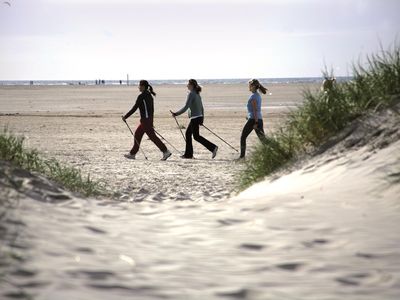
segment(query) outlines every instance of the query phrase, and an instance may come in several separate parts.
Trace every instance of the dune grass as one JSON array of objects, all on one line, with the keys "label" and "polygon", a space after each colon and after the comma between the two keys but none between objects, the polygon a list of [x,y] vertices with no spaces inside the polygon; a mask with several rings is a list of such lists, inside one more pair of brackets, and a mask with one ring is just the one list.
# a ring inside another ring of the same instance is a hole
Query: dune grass
[{"label": "dune grass", "polygon": [[105,190],[103,185],[98,182],[91,179],[89,175],[83,176],[80,170],[73,167],[61,165],[56,159],[46,159],[42,158],[38,151],[31,149],[24,148],[24,138],[13,135],[7,128],[4,128],[2,132],[0,132],[0,160],[8,161],[17,166],[27,170],[39,173],[60,184],[71,191],[80,193],[87,196],[105,195]]},{"label": "dune grass", "polygon": [[240,185],[242,189],[283,167],[311,149],[314,149],[342,130],[353,120],[370,112],[394,105],[400,95],[400,48],[397,44],[388,50],[382,50],[378,53],[368,56],[365,63],[360,62],[353,65],[353,80],[335,84],[329,92],[307,90],[303,91],[304,102],[299,108],[291,112],[279,130],[267,138],[265,143],[260,144],[246,162],[246,167],[240,175]]}]

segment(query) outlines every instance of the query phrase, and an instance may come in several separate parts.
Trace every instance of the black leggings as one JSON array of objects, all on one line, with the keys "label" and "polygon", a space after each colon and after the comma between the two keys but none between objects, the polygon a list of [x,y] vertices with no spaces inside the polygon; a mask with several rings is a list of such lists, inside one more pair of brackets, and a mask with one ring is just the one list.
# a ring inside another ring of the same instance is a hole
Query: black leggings
[{"label": "black leggings", "polygon": [[186,148],[184,156],[188,158],[192,158],[193,156],[193,152],[192,135],[195,140],[201,144],[211,152],[213,152],[217,146],[206,139],[204,137],[200,136],[199,130],[199,126],[204,123],[203,122],[203,117],[198,117],[200,118],[191,119],[191,120],[186,131]]},{"label": "black leggings", "polygon": [[[241,152],[240,156],[241,158],[245,157],[246,147],[246,140],[249,134],[254,130],[255,120],[256,119],[248,119],[248,120],[243,128],[240,141],[241,145]],[[256,130],[255,131],[262,143],[266,140],[265,134],[263,128],[263,121],[262,119],[258,119],[258,125]]]}]

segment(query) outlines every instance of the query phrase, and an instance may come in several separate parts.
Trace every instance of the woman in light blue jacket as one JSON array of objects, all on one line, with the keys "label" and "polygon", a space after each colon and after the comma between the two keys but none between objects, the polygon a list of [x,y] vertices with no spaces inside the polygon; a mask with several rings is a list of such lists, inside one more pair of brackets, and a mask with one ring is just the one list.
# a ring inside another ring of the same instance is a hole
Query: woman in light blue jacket
[{"label": "woman in light blue jacket", "polygon": [[198,84],[195,79],[190,79],[187,86],[190,92],[188,95],[186,103],[183,108],[176,112],[171,112],[174,117],[182,114],[189,109],[189,114],[190,122],[187,128],[186,133],[186,147],[185,152],[182,158],[190,159],[193,158],[193,154],[192,135],[195,140],[201,144],[211,152],[214,159],[218,151],[218,147],[200,135],[199,131],[199,127],[203,124],[204,116],[204,110],[200,93],[202,89]]},{"label": "woman in light blue jacket", "polygon": [[242,131],[240,142],[241,148],[240,158],[244,158],[246,151],[246,140],[249,134],[254,130],[261,141],[265,141],[265,136],[263,126],[263,122],[261,110],[262,99],[260,94],[257,92],[259,91],[264,94],[266,94],[267,90],[257,79],[253,79],[249,81],[249,91],[253,94],[251,94],[247,103],[247,121]]}]

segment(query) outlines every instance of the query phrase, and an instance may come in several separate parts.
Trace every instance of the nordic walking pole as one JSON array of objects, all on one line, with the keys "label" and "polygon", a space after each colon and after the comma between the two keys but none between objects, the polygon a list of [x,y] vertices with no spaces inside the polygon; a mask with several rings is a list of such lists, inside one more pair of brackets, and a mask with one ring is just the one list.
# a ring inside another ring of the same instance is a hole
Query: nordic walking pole
[{"label": "nordic walking pole", "polygon": [[171,110],[170,111],[173,116],[173,117],[175,120],[180,131],[185,142],[186,142],[186,139],[184,135],[180,126],[179,122],[178,122],[176,117]]},{"label": "nordic walking pole", "polygon": [[175,147],[168,141],[158,132],[153,128],[155,133],[161,137],[161,139],[162,139],[168,144],[175,150],[179,153],[182,154],[182,152],[180,151]]},{"label": "nordic walking pole", "polygon": [[231,148],[237,152],[239,152],[239,151],[223,139],[218,135],[211,130],[203,124],[200,125],[202,126],[210,132],[217,137]]},{"label": "nordic walking pole", "polygon": [[126,121],[127,120],[123,120],[124,122],[127,126],[133,137],[135,142],[139,145],[139,148],[141,151],[146,160],[148,160],[148,159],[142,148],[140,146],[134,135],[134,134],[131,129],[129,125]]}]

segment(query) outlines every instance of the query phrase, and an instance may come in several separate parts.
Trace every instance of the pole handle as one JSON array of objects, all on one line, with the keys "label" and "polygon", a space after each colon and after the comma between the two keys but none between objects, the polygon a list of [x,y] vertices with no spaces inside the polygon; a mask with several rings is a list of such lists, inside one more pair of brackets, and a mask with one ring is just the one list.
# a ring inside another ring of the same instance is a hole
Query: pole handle
[{"label": "pole handle", "polygon": [[173,113],[171,109],[170,111],[173,115],[173,117],[177,125],[179,130],[180,130],[182,136],[186,144],[186,139],[184,134],[183,133],[179,123],[176,117]]}]

